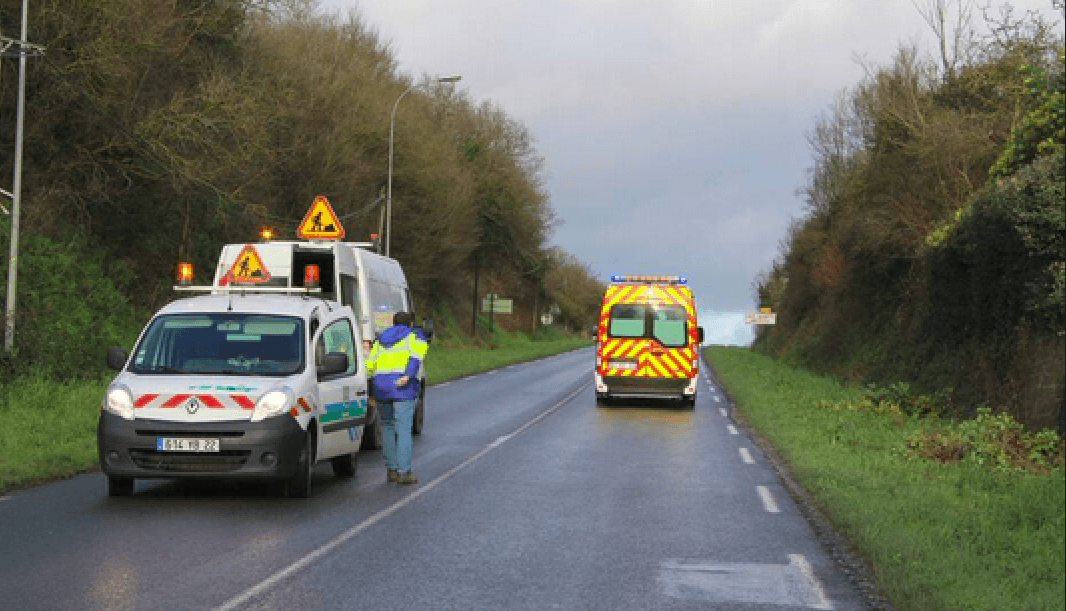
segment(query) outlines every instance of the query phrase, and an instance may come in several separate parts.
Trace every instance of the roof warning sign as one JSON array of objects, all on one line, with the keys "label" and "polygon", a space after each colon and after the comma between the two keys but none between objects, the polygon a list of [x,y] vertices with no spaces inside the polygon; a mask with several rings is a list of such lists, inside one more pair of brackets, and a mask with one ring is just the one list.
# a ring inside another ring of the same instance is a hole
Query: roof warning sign
[{"label": "roof warning sign", "polygon": [[223,285],[230,283],[237,284],[260,284],[268,282],[271,276],[255,248],[252,244],[246,244],[237,257],[221,283]]},{"label": "roof warning sign", "polygon": [[302,239],[331,239],[336,240],[343,239],[345,232],[326,197],[320,195],[315,198],[304,219],[297,229],[296,235]]}]

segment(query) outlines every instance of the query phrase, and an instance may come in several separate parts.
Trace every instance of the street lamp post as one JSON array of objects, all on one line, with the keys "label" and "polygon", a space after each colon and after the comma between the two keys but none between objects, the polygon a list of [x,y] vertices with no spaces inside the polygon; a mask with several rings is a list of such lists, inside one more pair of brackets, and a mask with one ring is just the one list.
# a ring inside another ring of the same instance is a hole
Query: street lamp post
[{"label": "street lamp post", "polygon": [[385,255],[390,256],[392,206],[392,185],[394,142],[395,117],[400,100],[416,87],[420,87],[430,83],[453,83],[461,80],[461,75],[456,74],[446,76],[436,77],[420,85],[413,84],[403,91],[394,103],[391,114],[389,141],[389,158],[386,203],[385,246]]},{"label": "street lamp post", "polygon": [[4,331],[4,350],[10,353],[13,349],[16,302],[16,291],[18,260],[18,249],[21,194],[26,77],[27,69],[26,60],[29,53],[38,54],[44,52],[44,47],[28,43],[28,0],[23,0],[21,18],[21,38],[17,41],[6,39],[4,50],[11,46],[18,45],[19,69],[16,120],[16,144],[14,166],[13,188],[11,193],[0,190],[3,195],[10,197],[12,204],[10,212],[4,209],[4,213],[11,214],[10,246]]}]

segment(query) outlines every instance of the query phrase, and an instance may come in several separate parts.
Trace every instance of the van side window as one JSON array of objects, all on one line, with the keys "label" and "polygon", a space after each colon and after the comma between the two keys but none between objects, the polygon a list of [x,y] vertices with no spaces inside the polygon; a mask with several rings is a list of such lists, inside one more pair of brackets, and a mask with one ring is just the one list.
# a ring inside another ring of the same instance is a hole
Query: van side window
[{"label": "van side window", "polygon": [[358,368],[358,352],[355,348],[354,336],[350,325],[347,319],[341,319],[331,324],[325,328],[316,343],[316,363],[324,362],[324,356],[329,353],[340,352],[348,355],[348,369],[346,373],[350,375],[355,373]]},{"label": "van side window", "polygon": [[373,278],[369,281],[370,304],[373,309],[371,316],[371,321],[374,334],[377,335],[392,326],[393,315],[397,312],[406,310],[403,303],[403,293],[398,285],[389,284],[381,280]]},{"label": "van side window", "polygon": [[350,306],[353,310],[357,321],[363,315],[360,311],[360,303],[357,295],[358,285],[356,277],[344,274],[340,275],[340,289],[341,303]]}]

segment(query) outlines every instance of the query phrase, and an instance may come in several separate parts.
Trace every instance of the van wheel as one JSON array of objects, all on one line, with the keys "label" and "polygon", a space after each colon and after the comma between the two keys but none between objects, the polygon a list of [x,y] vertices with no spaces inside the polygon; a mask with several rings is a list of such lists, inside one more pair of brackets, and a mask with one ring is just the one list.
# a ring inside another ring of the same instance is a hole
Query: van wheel
[{"label": "van wheel", "polygon": [[597,393],[596,398],[596,403],[597,407],[601,407],[605,406],[610,405],[611,400],[609,395],[605,393]]},{"label": "van wheel", "polygon": [[331,463],[335,477],[351,477],[355,475],[357,464],[357,456],[353,453],[332,458]]},{"label": "van wheel", "polygon": [[304,444],[300,454],[294,475],[286,481],[286,496],[293,498],[309,498],[311,489],[311,477],[313,464],[312,447],[313,437],[309,430],[306,435]]},{"label": "van wheel", "polygon": [[425,400],[424,395],[425,391],[423,386],[416,404],[412,425],[412,435],[420,435],[422,431],[424,423],[424,412]]},{"label": "van wheel", "polygon": [[108,496],[115,497],[126,497],[132,495],[134,488],[135,482],[134,478],[127,477],[107,476],[107,490]]},{"label": "van wheel", "polygon": [[379,411],[375,405],[371,408],[368,404],[368,409],[371,415],[371,421],[364,426],[363,435],[360,446],[360,451],[371,451],[381,449],[383,436],[382,425]]}]

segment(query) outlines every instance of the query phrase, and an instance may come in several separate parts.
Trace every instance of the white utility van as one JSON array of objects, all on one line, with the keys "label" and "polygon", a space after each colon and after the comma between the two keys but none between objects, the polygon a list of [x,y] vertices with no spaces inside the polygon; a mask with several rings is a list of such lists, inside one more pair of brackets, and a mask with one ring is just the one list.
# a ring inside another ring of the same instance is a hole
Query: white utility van
[{"label": "white utility van", "polygon": [[[214,275],[214,287],[226,288],[235,284],[234,275],[245,274],[236,281],[246,283],[251,282],[260,287],[307,287],[317,285],[323,297],[335,300],[353,309],[363,338],[369,343],[392,324],[393,315],[400,311],[416,314],[405,274],[399,262],[372,251],[373,243],[313,241],[275,241],[250,244],[230,244],[223,247]],[[380,418],[371,400],[367,429],[364,436],[363,449],[380,449],[382,435]],[[413,432],[420,435],[424,422],[425,400],[425,371],[419,371],[420,395],[416,403]],[[432,321],[424,319],[420,327],[428,340],[433,336]],[[255,259],[248,253],[254,252]]]},{"label": "white utility van", "polygon": [[132,494],[136,478],[200,478],[275,479],[284,481],[289,496],[308,497],[314,463],[329,459],[337,476],[353,476],[368,411],[368,392],[361,332],[351,307],[316,297],[275,294],[244,294],[236,290],[176,300],[160,309],[144,328],[130,356],[120,348],[109,348],[107,363],[119,371],[104,396],[97,432],[99,460],[112,497]]}]

